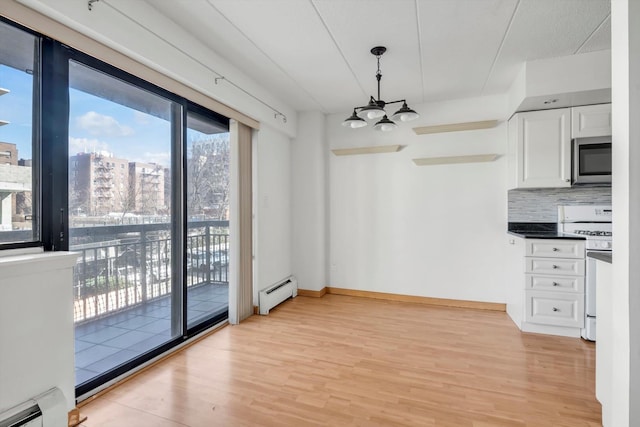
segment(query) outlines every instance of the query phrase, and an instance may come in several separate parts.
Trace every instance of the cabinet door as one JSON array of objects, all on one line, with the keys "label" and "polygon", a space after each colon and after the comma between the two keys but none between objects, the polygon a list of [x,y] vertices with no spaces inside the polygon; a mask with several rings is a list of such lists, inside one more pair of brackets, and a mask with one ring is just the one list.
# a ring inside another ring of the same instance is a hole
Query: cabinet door
[{"label": "cabinet door", "polygon": [[509,124],[514,127],[515,133],[513,142],[516,146],[515,167],[517,188],[571,187],[571,167],[570,108],[536,111],[516,114]]},{"label": "cabinet door", "polygon": [[593,137],[608,136],[612,135],[611,108],[611,104],[594,105],[577,107],[572,107],[572,138]]},{"label": "cabinet door", "polygon": [[577,294],[537,291],[526,291],[526,322],[559,326],[580,328],[584,327],[584,294]]}]

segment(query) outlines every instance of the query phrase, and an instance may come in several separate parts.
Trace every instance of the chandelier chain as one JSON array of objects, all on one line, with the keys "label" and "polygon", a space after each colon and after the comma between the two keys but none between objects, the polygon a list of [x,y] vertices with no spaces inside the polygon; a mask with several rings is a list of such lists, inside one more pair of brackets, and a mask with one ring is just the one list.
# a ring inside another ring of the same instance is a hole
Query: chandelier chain
[{"label": "chandelier chain", "polygon": [[380,64],[380,60],[381,54],[377,54],[379,55],[376,55],[377,59],[377,71],[376,75],[377,83],[378,94],[377,101],[381,101],[381,92],[380,85],[382,74],[381,75]]}]

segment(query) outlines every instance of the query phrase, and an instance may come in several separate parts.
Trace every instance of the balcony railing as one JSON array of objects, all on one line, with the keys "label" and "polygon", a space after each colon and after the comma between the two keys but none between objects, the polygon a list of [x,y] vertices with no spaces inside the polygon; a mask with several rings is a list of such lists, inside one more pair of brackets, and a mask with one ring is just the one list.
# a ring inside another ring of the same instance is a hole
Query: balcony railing
[{"label": "balcony railing", "polygon": [[[174,275],[171,266],[171,223],[160,223],[75,227],[70,229],[71,250],[81,254],[74,271],[74,319],[77,324],[96,319],[169,295],[172,290],[172,283],[181,282],[182,271]],[[185,261],[185,277],[187,288],[212,283],[228,283],[228,253],[229,248],[228,221],[199,221],[189,222]]]}]

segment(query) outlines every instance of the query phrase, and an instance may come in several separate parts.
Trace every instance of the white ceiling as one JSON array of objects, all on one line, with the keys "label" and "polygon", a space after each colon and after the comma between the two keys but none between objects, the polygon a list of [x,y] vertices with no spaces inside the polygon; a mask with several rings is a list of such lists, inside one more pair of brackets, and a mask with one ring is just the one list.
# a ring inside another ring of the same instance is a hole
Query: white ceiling
[{"label": "white ceiling", "polygon": [[506,92],[524,61],[610,49],[610,0],[179,0],[145,0],[151,5],[255,80],[262,83],[282,100],[298,111],[319,110],[328,113],[349,113],[353,107],[366,104],[370,94],[376,96],[376,60],[369,50],[380,44],[388,49],[381,59],[382,83],[382,99],[389,101],[406,98],[410,105],[428,102],[493,94]]}]

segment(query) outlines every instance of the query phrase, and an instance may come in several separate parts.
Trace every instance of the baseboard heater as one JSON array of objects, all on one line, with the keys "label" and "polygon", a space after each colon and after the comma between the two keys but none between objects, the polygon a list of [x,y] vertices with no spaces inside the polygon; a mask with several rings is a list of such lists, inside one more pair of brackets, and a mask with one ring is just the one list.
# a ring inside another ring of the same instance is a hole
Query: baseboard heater
[{"label": "baseboard heater", "polygon": [[67,414],[64,396],[58,388],[54,388],[42,394],[4,411],[0,413],[0,427],[58,427],[67,425]]},{"label": "baseboard heater", "polygon": [[297,280],[292,276],[291,276],[259,292],[259,313],[262,315],[267,315],[272,308],[289,298],[293,298],[297,296],[297,287],[298,289]]},{"label": "baseboard heater", "polygon": [[35,402],[31,401],[0,414],[0,427],[11,427],[42,426],[42,412],[39,407]]}]

